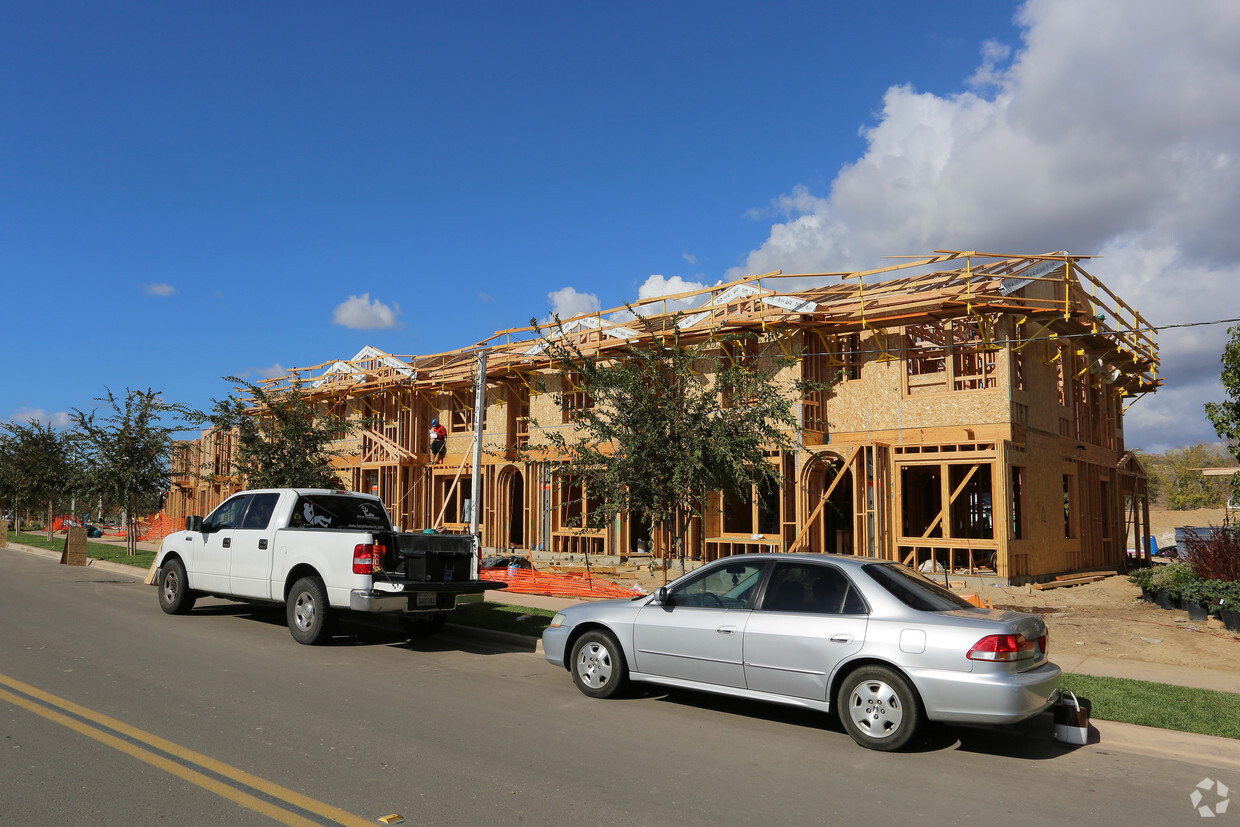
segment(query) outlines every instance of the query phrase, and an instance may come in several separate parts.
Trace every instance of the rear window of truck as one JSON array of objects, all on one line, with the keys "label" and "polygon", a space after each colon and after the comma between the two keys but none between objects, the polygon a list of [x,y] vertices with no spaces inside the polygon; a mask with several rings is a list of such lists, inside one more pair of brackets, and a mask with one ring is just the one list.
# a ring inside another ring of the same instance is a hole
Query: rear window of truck
[{"label": "rear window of truck", "polygon": [[293,528],[343,529],[373,531],[387,531],[391,529],[387,513],[382,504],[374,500],[362,498],[328,494],[299,495],[288,525]]}]

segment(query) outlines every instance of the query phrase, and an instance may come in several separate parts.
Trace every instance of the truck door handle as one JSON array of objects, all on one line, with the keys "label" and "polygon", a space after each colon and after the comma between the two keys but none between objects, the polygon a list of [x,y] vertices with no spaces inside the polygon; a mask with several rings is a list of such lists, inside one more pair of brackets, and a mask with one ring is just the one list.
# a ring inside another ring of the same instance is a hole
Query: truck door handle
[{"label": "truck door handle", "polygon": [[222,548],[229,548],[231,544],[231,538],[224,538],[222,541]]},{"label": "truck door handle", "polygon": [[258,548],[261,550],[266,550],[268,547],[268,539],[260,539],[258,542]]},{"label": "truck door handle", "polygon": [[848,643],[852,641],[852,636],[847,634],[838,634],[830,636],[829,641],[837,643]]},{"label": "truck door handle", "polygon": [[717,628],[717,632],[720,634],[730,635],[734,633],[737,627],[731,626],[722,626]]}]

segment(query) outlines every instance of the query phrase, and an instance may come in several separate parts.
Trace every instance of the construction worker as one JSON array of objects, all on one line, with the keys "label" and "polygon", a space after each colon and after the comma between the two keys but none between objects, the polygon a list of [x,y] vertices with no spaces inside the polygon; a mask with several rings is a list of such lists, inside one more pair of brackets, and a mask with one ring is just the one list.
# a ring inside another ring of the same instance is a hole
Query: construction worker
[{"label": "construction worker", "polygon": [[432,460],[437,460],[440,455],[444,452],[447,433],[446,428],[440,424],[438,419],[432,419],[431,423],[430,436],[431,440],[430,449]]}]

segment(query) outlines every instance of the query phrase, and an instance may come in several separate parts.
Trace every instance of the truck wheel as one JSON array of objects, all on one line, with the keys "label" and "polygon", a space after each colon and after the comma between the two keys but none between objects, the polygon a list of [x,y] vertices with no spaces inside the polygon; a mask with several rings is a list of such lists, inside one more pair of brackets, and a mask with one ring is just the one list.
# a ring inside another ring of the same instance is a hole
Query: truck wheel
[{"label": "truck wheel", "polygon": [[594,698],[610,698],[616,696],[624,687],[627,681],[627,671],[623,653],[619,644],[611,634],[603,631],[590,631],[580,637],[573,646],[570,663],[573,681],[582,693]]},{"label": "truck wheel", "polygon": [[178,558],[167,562],[160,568],[157,582],[159,603],[162,610],[169,614],[185,614],[191,611],[198,596],[188,588],[184,565]]},{"label": "truck wheel", "polygon": [[290,591],[286,606],[287,623],[293,638],[304,645],[313,645],[324,642],[330,638],[333,613],[329,604],[325,588],[321,580],[316,577],[307,577],[297,580]]},{"label": "truck wheel", "polygon": [[403,615],[400,619],[401,626],[408,637],[413,638],[427,637],[435,635],[442,631],[446,621],[446,614],[434,614],[432,615]]},{"label": "truck wheel", "polygon": [[903,748],[916,734],[924,721],[924,715],[919,697],[903,676],[894,670],[880,666],[863,666],[848,675],[839,688],[837,703],[839,717],[846,731],[860,746],[881,751],[891,751]]}]

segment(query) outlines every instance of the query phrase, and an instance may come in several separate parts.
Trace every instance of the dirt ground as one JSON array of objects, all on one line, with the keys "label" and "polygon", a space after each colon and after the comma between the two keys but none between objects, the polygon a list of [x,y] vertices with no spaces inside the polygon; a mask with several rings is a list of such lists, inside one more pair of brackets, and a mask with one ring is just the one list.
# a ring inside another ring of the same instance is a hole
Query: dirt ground
[{"label": "dirt ground", "polygon": [[[1189,622],[1185,611],[1161,609],[1140,600],[1140,591],[1121,574],[1089,584],[1038,591],[1029,586],[983,586],[979,594],[994,606],[1042,614],[1048,626],[1052,659],[1055,651],[1090,657],[1121,659],[1164,665],[1186,665],[1240,673],[1240,634],[1228,632],[1215,617],[1204,623]],[[1184,512],[1151,510],[1151,534],[1157,538],[1160,548],[1172,544],[1175,526],[1203,526],[1223,524],[1224,509],[1205,509]],[[647,592],[663,584],[663,574],[625,567],[608,578],[626,585],[640,584]],[[671,570],[668,577],[679,575],[678,569]],[[973,588],[956,591],[980,591]]]}]

